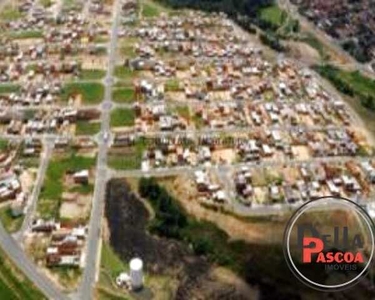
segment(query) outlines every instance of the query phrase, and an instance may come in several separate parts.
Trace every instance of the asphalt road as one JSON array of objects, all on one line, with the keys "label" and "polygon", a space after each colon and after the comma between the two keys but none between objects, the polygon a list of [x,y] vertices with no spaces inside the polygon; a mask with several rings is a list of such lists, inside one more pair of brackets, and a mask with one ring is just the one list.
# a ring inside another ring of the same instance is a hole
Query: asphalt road
[{"label": "asphalt road", "polygon": [[[59,299],[68,299],[68,297],[59,290],[52,281],[40,273],[34,264],[27,256],[13,237],[9,235],[0,222],[0,242],[1,248],[6,252],[7,256],[29,279],[43,293],[50,299],[58,300]],[[20,233],[17,237],[22,237],[22,233],[27,229],[30,224],[33,213],[36,207],[36,202],[42,185],[45,172],[48,166],[48,162],[53,148],[53,140],[47,138],[45,146],[45,153],[41,163],[36,184],[31,199],[31,203]]]},{"label": "asphalt road", "polygon": [[318,157],[305,160],[300,160],[290,159],[283,161],[267,161],[255,162],[257,161],[238,163],[229,165],[185,166],[181,166],[165,168],[161,168],[151,169],[147,171],[139,170],[111,170],[109,174],[111,178],[140,177],[160,177],[178,175],[182,175],[204,169],[211,170],[218,170],[221,172],[228,172],[228,170],[236,170],[242,167],[256,168],[277,167],[284,165],[291,166],[298,166],[304,164],[333,163],[343,163],[354,160],[360,162],[368,161],[371,157],[354,157],[339,156],[335,157]]},{"label": "asphalt road", "polygon": [[99,135],[99,150],[97,162],[95,187],[92,206],[87,243],[86,264],[84,269],[83,276],[77,295],[78,299],[83,300],[89,300],[93,299],[94,286],[96,282],[98,252],[101,233],[101,222],[104,210],[104,202],[107,179],[107,155],[109,138],[107,136],[110,131],[110,113],[112,105],[105,105],[105,103],[111,103],[112,95],[113,74],[116,61],[116,52],[118,36],[118,30],[120,15],[120,0],[115,0],[114,5],[110,44],[109,47],[109,59],[106,78],[104,79],[105,89],[105,95],[102,107],[101,122],[101,132]]},{"label": "asphalt road", "polygon": [[55,285],[55,284],[46,277],[39,272],[34,264],[26,255],[23,250],[19,246],[17,242],[7,233],[0,221],[0,243],[2,248],[5,252],[10,260],[27,276],[30,281],[34,283],[37,288],[49,299],[57,300],[61,300],[70,299],[65,295]]}]

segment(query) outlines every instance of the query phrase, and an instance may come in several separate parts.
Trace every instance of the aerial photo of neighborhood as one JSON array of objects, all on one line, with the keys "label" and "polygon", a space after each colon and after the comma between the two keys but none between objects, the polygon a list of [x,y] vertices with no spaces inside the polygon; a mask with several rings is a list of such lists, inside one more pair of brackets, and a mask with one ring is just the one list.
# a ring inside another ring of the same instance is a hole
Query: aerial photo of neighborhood
[{"label": "aerial photo of neighborhood", "polygon": [[324,292],[309,288],[292,274],[283,256],[283,237],[286,224],[295,210],[310,201],[328,196],[348,198],[363,208],[371,218],[375,217],[375,1],[371,0],[0,0],[0,299],[107,300],[252,300],[375,299],[374,265],[357,285],[344,291]]}]

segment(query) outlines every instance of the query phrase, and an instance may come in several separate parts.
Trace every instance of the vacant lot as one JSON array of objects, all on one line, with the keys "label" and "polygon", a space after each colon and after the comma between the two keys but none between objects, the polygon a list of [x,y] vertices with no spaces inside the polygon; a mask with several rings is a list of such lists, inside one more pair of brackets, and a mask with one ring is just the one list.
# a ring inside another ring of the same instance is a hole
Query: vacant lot
[{"label": "vacant lot", "polygon": [[0,94],[7,94],[15,92],[18,92],[20,90],[20,86],[15,84],[0,84]]},{"label": "vacant lot", "polygon": [[142,16],[148,18],[154,17],[158,17],[162,12],[166,12],[170,11],[165,7],[155,1],[149,0],[143,0],[141,1],[140,1],[142,8]]},{"label": "vacant lot", "polygon": [[69,97],[74,97],[78,95],[81,95],[84,104],[97,104],[101,102],[104,96],[104,87],[102,84],[94,82],[84,82],[80,83],[67,83],[63,88],[61,95],[61,100],[66,102],[71,98]]},{"label": "vacant lot", "polygon": [[117,108],[111,112],[111,127],[125,127],[134,126],[135,118],[135,114],[133,109],[123,108]]},{"label": "vacant lot", "polygon": [[43,38],[43,32],[40,30],[24,30],[26,31],[9,32],[8,31],[7,36],[12,39],[36,39]]},{"label": "vacant lot", "polygon": [[76,124],[76,134],[79,135],[93,135],[97,134],[100,130],[101,126],[101,124],[102,123],[98,122],[79,121]]},{"label": "vacant lot", "polygon": [[64,191],[75,192],[82,194],[86,194],[92,191],[92,186],[89,185],[80,187],[64,187],[64,175],[68,172],[76,172],[85,169],[89,169],[93,167],[95,163],[95,158],[80,156],[79,156],[73,154],[54,158],[50,163],[48,167],[45,180],[38,203],[38,212],[42,218],[59,218],[59,209],[61,205],[61,196]]},{"label": "vacant lot", "polygon": [[5,228],[9,233],[13,233],[18,231],[22,225],[23,220],[24,218],[23,216],[17,217],[13,217],[11,211],[10,204],[6,206],[1,208],[0,211],[0,219],[2,223]]},{"label": "vacant lot", "polygon": [[130,103],[134,101],[135,100],[135,96],[134,89],[131,87],[125,87],[123,88],[117,88],[113,91],[112,100],[117,103]]},{"label": "vacant lot", "polygon": [[13,21],[18,19],[22,17],[24,15],[18,10],[17,5],[7,4],[7,5],[2,8],[1,7],[0,16],[0,21]]},{"label": "vacant lot", "polygon": [[137,71],[134,71],[127,67],[123,66],[117,66],[115,69],[114,73],[115,77],[116,77],[121,80],[130,80],[136,77],[137,73]]},{"label": "vacant lot", "polygon": [[134,146],[124,149],[119,152],[114,152],[109,155],[108,160],[108,166],[116,170],[125,170],[140,169],[141,166],[142,156],[147,146],[141,142],[137,142]]},{"label": "vacant lot", "polygon": [[78,77],[82,80],[98,80],[103,79],[106,73],[104,70],[98,69],[84,69],[83,71],[82,69],[80,76]]}]

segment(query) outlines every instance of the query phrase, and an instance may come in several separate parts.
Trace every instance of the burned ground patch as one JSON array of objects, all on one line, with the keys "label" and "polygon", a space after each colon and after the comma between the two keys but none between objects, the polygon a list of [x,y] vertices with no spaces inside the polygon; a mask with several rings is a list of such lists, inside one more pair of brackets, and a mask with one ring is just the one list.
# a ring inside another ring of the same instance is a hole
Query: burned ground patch
[{"label": "burned ground patch", "polygon": [[123,261],[127,262],[134,257],[141,257],[145,263],[146,270],[149,274],[160,275],[168,275],[177,278],[179,282],[176,293],[175,299],[191,299],[195,298],[206,299],[251,299],[249,296],[241,295],[234,286],[215,280],[210,274],[211,266],[204,258],[194,255],[190,248],[175,240],[154,237],[147,232],[147,228],[150,216],[148,211],[140,200],[132,193],[128,184],[123,180],[116,179],[110,181],[107,187],[106,206],[105,214],[108,221],[110,236],[110,244]]}]

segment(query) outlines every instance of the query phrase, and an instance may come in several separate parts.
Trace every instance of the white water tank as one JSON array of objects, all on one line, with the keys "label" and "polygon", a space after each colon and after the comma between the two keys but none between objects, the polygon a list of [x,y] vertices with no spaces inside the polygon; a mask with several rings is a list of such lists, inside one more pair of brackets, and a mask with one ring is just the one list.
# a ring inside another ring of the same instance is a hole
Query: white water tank
[{"label": "white water tank", "polygon": [[135,258],[130,261],[130,272],[131,286],[133,290],[138,290],[142,288],[143,286],[143,264],[142,260],[138,258]]}]

